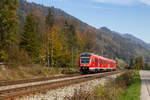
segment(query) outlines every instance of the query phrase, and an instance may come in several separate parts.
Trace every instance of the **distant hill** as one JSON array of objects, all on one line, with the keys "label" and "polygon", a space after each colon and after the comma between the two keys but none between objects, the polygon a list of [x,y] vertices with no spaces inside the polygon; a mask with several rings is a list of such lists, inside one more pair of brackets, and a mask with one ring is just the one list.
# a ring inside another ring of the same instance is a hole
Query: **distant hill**
[{"label": "distant hill", "polygon": [[142,40],[130,34],[123,34],[124,37],[132,40],[138,43],[139,44],[149,47],[149,44],[148,44]]},{"label": "distant hill", "polygon": [[[81,34],[89,31],[96,34],[98,36],[95,38],[96,42],[97,40],[95,50],[97,51],[94,53],[101,54],[103,50],[103,53],[104,55],[111,58],[114,57],[128,61],[132,58],[136,57],[137,55],[144,56],[144,58],[148,61],[150,61],[150,48],[141,40],[135,37],[128,34],[122,35],[120,33],[112,31],[108,28],[107,27],[103,27],[99,29],[97,29],[87,24],[72,16],[68,14],[60,9],[52,7],[52,11],[55,18],[55,25],[60,26],[65,23],[65,21],[76,26],[76,31]],[[19,11],[18,15],[22,26],[23,22],[24,24],[25,16],[31,11],[36,11],[39,13],[40,11],[40,14],[36,14],[39,15],[43,16],[47,15],[48,11],[48,8],[34,3],[28,3],[23,0],[20,0],[19,5]],[[100,22],[99,24],[101,24]],[[44,18],[43,19],[44,21]]]},{"label": "distant hill", "polygon": [[[135,56],[133,57],[140,55],[138,56],[142,56],[146,59],[145,60],[149,62],[150,61],[149,59],[150,49],[148,45],[149,44],[147,44],[143,41],[129,34],[125,34],[123,35],[120,33],[112,31],[109,29],[105,27],[103,27],[98,30],[105,32],[103,33],[102,34],[106,33],[105,34],[106,36],[108,41],[106,42],[108,42],[110,38],[111,39],[109,43],[112,47],[114,47],[118,49],[117,52],[120,50],[122,54],[119,55],[124,55],[124,56],[126,55],[131,56]],[[109,36],[109,39],[108,38]]]}]

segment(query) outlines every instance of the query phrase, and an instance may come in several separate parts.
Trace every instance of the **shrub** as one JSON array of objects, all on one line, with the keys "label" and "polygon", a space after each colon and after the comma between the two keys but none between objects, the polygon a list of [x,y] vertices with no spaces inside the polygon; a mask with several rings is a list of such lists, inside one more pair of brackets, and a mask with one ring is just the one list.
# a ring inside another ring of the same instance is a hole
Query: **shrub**
[{"label": "shrub", "polygon": [[135,79],[134,76],[135,78],[135,72],[133,71],[129,71],[131,72],[126,72],[119,76],[114,80],[108,80],[110,81],[105,84],[106,85],[96,87],[91,91],[90,92],[86,92],[80,88],[79,90],[75,90],[75,92],[73,96],[72,97],[68,97],[64,99],[67,100],[117,100],[121,95],[124,91],[125,90],[133,83]]},{"label": "shrub", "polygon": [[135,75],[134,71],[131,71],[124,73],[115,79],[116,83],[120,85],[124,83],[125,85],[125,86],[129,87],[128,86],[132,84],[134,75]]}]

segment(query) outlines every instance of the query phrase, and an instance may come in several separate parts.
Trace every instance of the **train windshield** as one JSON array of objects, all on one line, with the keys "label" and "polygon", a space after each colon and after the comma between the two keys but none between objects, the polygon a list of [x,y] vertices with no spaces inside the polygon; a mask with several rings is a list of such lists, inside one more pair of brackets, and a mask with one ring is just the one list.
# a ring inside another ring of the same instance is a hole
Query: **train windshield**
[{"label": "train windshield", "polygon": [[90,59],[91,55],[89,54],[82,54],[81,57],[81,64],[89,64],[90,63]]}]

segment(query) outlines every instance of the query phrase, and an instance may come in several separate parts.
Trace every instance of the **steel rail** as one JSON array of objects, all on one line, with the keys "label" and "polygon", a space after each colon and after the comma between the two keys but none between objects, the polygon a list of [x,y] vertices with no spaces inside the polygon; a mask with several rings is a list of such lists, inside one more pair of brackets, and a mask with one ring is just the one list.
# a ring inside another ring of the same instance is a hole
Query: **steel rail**
[{"label": "steel rail", "polygon": [[4,90],[0,91],[0,100],[14,100],[16,98],[22,97],[27,95],[39,93],[46,92],[50,90],[55,89],[61,87],[68,86],[70,85],[79,83],[92,80],[95,79],[107,76],[115,74],[120,73],[120,71],[116,71],[114,72],[109,72],[96,74],[84,75],[83,75],[80,77],[69,79],[59,81],[46,83],[44,84],[29,86],[17,88]]},{"label": "steel rail", "polygon": [[37,82],[49,80],[63,78],[69,77],[78,76],[82,74],[73,74],[71,75],[67,75],[57,76],[42,78],[28,79],[22,80],[10,81],[0,82],[0,87],[3,86],[7,86],[10,85],[8,86],[13,85],[22,84],[26,83]]}]

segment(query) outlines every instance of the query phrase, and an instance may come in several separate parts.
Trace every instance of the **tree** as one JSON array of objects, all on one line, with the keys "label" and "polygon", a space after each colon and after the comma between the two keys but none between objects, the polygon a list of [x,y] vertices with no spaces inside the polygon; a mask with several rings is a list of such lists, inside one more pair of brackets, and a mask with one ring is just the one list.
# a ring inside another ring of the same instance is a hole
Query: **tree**
[{"label": "tree", "polygon": [[144,64],[144,69],[149,69],[150,68],[147,62]]},{"label": "tree", "polygon": [[39,34],[38,33],[36,27],[37,29],[37,24],[35,20],[34,16],[31,12],[26,18],[26,19],[23,30],[23,34],[21,36],[21,40],[20,47],[24,49],[28,52],[28,55],[33,59],[31,60],[37,61],[39,56],[40,50]]},{"label": "tree", "polygon": [[9,55],[9,53],[13,53],[16,48],[17,42],[18,44],[17,38],[18,30],[18,26],[17,26],[19,22],[18,19],[17,15],[18,7],[18,0],[0,0],[0,52],[3,52],[4,55],[0,55],[0,61],[3,61],[2,56],[7,55]]},{"label": "tree", "polygon": [[75,47],[77,46],[77,36],[75,26],[71,25],[69,25],[66,21],[65,23],[65,27],[64,34],[66,37],[67,38],[66,43],[67,41],[68,47],[72,48],[70,50]]},{"label": "tree", "polygon": [[[49,58],[50,52],[51,52],[53,51],[49,51],[49,44],[50,46],[49,42],[48,37],[49,39],[49,34],[51,33],[51,29],[54,23],[54,16],[53,16],[51,8],[49,8],[48,11],[48,15],[46,16],[46,20],[45,24],[46,22],[47,31],[45,37],[46,35],[45,39],[45,41],[46,39],[45,44],[42,44],[46,46],[43,46],[47,48],[45,49],[46,51],[46,56],[45,59],[46,57],[48,68],[50,65],[50,61],[49,63],[50,60],[50,56]],[[53,59],[52,57],[51,61]]]},{"label": "tree", "polygon": [[[77,51],[77,47],[76,49],[78,43],[77,38],[76,30],[74,25],[71,24],[71,25],[66,22],[65,21],[64,27],[62,31],[64,31],[62,33],[65,38],[63,39],[65,39],[64,42],[65,40],[64,44],[66,45],[64,49],[65,49],[70,52],[70,56],[69,56],[72,60],[72,66],[74,66],[74,62],[77,57],[76,58],[77,53],[76,55]],[[71,66],[71,61],[70,64]]]},{"label": "tree", "polygon": [[49,54],[50,60],[49,58],[50,62],[50,65],[56,67],[57,66],[61,66],[62,58],[63,55],[62,50],[63,49],[60,39],[59,35],[58,30],[54,25],[51,30],[51,32],[48,37],[49,45],[49,51],[51,51]]},{"label": "tree", "polygon": [[96,36],[97,35],[89,31],[88,32],[84,34],[84,38],[83,39],[84,43],[83,47],[85,51],[90,52],[92,52],[93,51],[96,44],[96,39],[95,41]]},{"label": "tree", "polygon": [[130,59],[129,68],[132,69],[133,69],[134,65],[134,60],[132,59]]},{"label": "tree", "polygon": [[143,69],[144,65],[144,61],[143,57],[136,57],[135,61],[134,68],[138,70]]},{"label": "tree", "polygon": [[51,8],[49,8],[48,11],[48,15],[46,17],[46,24],[48,29],[52,28],[52,27],[54,23],[54,16],[53,16]]}]

